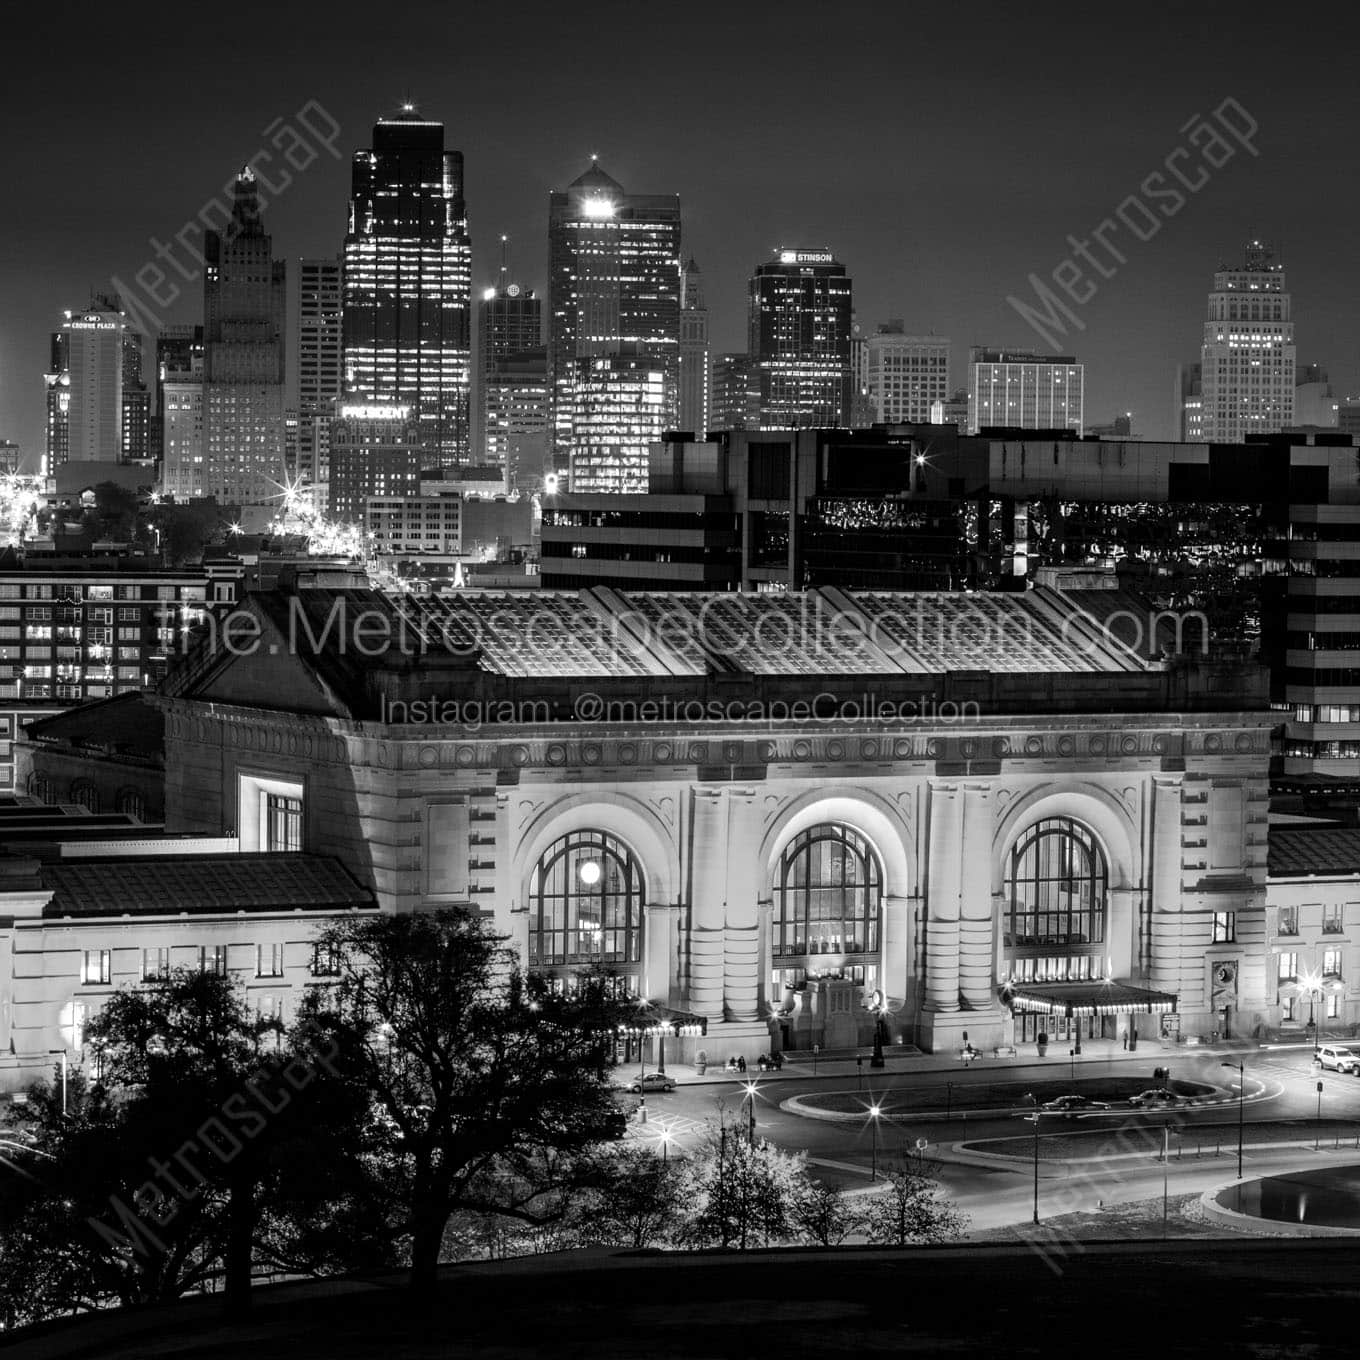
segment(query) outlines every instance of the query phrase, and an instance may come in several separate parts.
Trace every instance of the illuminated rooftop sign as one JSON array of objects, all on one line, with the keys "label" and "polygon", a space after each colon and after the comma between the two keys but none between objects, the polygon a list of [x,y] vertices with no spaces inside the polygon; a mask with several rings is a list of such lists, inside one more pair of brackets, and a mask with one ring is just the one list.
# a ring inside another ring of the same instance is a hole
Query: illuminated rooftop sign
[{"label": "illuminated rooftop sign", "polygon": [[375,420],[403,420],[409,417],[410,407],[405,405],[359,405],[341,405],[340,414],[343,419]]},{"label": "illuminated rooftop sign", "polygon": [[781,250],[778,254],[779,262],[785,264],[830,264],[835,263],[834,254],[828,251],[815,251]]}]

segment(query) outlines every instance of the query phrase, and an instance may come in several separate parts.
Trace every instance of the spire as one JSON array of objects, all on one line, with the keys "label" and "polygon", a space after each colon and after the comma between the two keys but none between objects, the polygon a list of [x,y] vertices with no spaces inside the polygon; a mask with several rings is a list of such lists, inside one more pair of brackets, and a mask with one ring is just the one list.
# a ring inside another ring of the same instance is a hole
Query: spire
[{"label": "spire", "polygon": [[238,175],[235,183],[232,220],[229,230],[232,236],[252,236],[262,234],[259,197],[255,174],[249,165],[244,165]]},{"label": "spire", "polygon": [[596,157],[592,156],[592,166],[569,185],[567,189],[582,189],[609,190],[622,195],[625,191],[620,184],[599,167]]},{"label": "spire", "polygon": [[681,273],[681,309],[687,311],[699,311],[705,308],[701,271],[692,256],[684,266]]}]

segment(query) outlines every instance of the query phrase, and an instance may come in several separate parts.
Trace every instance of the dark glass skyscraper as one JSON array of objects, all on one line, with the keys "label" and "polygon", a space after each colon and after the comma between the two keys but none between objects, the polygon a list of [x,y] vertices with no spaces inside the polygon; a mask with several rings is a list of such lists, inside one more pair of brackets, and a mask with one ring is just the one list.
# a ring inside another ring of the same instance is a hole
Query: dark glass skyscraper
[{"label": "dark glass skyscraper", "polygon": [[749,286],[749,349],[759,386],[760,423],[763,428],[846,427],[849,423],[853,389],[851,355],[852,321],[852,284],[843,267],[827,249],[780,249],[768,263],[758,266]]},{"label": "dark glass skyscraper", "polygon": [[539,489],[548,459],[547,431],[548,421],[546,354],[542,339],[542,302],[532,291],[512,282],[507,264],[503,262],[497,285],[485,290],[479,304],[478,347],[478,434],[482,463],[504,468],[508,489]]},{"label": "dark glass skyscraper", "polygon": [[463,189],[462,153],[444,150],[444,124],[422,118],[411,104],[375,125],[371,148],[354,153],[349,225],[343,253],[343,336],[346,397],[352,401],[410,406],[431,466],[451,466],[468,461],[470,450],[470,312],[471,256]]},{"label": "dark glass skyscraper", "polygon": [[569,464],[572,435],[572,389],[579,359],[626,355],[665,374],[666,425],[673,423],[678,397],[680,313],[680,207],[678,195],[634,195],[594,164],[571,185],[550,195],[549,376],[553,396],[554,458],[560,470]]}]

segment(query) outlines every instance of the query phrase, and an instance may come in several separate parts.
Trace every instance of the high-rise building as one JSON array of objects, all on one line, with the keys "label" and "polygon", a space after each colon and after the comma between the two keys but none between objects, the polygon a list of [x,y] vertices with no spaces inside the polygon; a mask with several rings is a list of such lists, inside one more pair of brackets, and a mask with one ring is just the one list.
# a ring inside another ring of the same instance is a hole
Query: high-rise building
[{"label": "high-rise building", "polygon": [[66,312],[64,324],[52,336],[50,369],[47,375],[47,444],[45,470],[49,475],[66,462],[119,462],[123,456],[123,405],[124,367],[129,351],[127,320],[116,297],[96,295],[83,313]]},{"label": "high-rise building", "polygon": [[843,266],[828,249],[784,249],[777,250],[771,261],[756,267],[749,289],[749,348],[759,387],[759,417],[761,428],[847,427],[851,414],[853,387],[851,349],[852,321],[852,283]]},{"label": "high-rise building", "polygon": [[482,380],[484,462],[502,469],[505,489],[529,494],[543,489],[545,476],[551,467],[550,391],[547,373],[547,350],[542,347],[495,359]]},{"label": "high-rise building", "polygon": [[315,485],[324,484],[328,478],[330,425],[342,394],[342,262],[337,258],[303,258],[299,263],[297,376],[298,382],[295,448],[286,460],[291,481]]},{"label": "high-rise building", "polygon": [[330,430],[331,461],[328,488],[328,510],[332,520],[359,525],[367,523],[367,499],[416,496],[420,493],[422,462],[430,453],[419,444],[422,432],[418,417],[408,405],[342,403]]},{"label": "high-rise building", "polygon": [[480,451],[480,462],[507,466],[506,431],[503,421],[511,409],[523,406],[529,394],[492,393],[492,385],[514,384],[516,377],[524,377],[531,387],[544,387],[546,356],[542,336],[542,302],[532,291],[511,280],[506,252],[506,237],[502,237],[502,262],[496,284],[484,290],[478,305],[478,350],[474,434],[474,447]]},{"label": "high-rise building", "polygon": [[1203,442],[1203,416],[1202,363],[1178,366],[1174,429],[1179,442]]},{"label": "high-rise building", "polygon": [[204,496],[203,389],[204,356],[203,327],[182,325],[164,328],[156,341],[156,415],[157,441],[160,447],[162,493],[183,501]]},{"label": "high-rise building", "polygon": [[969,417],[970,403],[967,389],[956,389],[948,398],[934,400],[931,405],[929,423],[939,425],[952,425],[962,432],[969,428]]},{"label": "high-rise building", "polygon": [[907,335],[902,320],[891,320],[864,337],[865,369],[864,381],[876,423],[929,423],[932,403],[947,400],[951,390],[949,382],[950,341],[943,337]]},{"label": "high-rise building", "polygon": [[710,356],[708,336],[709,314],[705,302],[701,272],[692,257],[682,270],[679,351],[679,390],[677,424],[679,429],[701,436],[708,432],[711,415]]},{"label": "high-rise building", "polygon": [[667,374],[644,355],[615,354],[610,356],[577,359],[572,384],[572,408],[570,488],[574,493],[634,493],[647,490],[650,446],[663,437],[667,410]]},{"label": "high-rise building", "polygon": [[759,386],[757,370],[750,355],[742,352],[714,355],[711,368],[711,412],[708,426],[710,431],[753,430],[759,428]]},{"label": "high-rise building", "polygon": [[279,505],[285,478],[283,440],[285,353],[286,265],[273,257],[271,236],[264,231],[254,173],[246,166],[236,179],[232,221],[226,233],[205,233],[203,433],[204,447],[203,494],[254,509],[248,518],[262,519],[262,510]]},{"label": "high-rise building", "polygon": [[1271,246],[1253,240],[1247,247],[1242,268],[1221,267],[1214,275],[1202,345],[1203,437],[1208,443],[1240,442],[1249,434],[1276,432],[1293,426],[1296,359],[1291,306],[1283,265],[1276,262]]},{"label": "high-rise building", "polygon": [[129,328],[124,333],[121,439],[121,460],[128,463],[147,460],[153,453],[151,393],[144,379],[143,366],[143,335]]},{"label": "high-rise building", "polygon": [[11,475],[18,474],[22,465],[22,455],[20,446],[16,443],[7,439],[0,438],[0,475]]},{"label": "high-rise building", "polygon": [[1006,351],[975,347],[970,350],[969,379],[969,433],[988,428],[1069,429],[1079,434],[1083,430],[1084,366],[1068,355],[1045,356],[1025,351]]},{"label": "high-rise building", "polygon": [[1333,428],[1337,427],[1340,402],[1332,388],[1326,369],[1319,365],[1300,365],[1296,369],[1293,428]]},{"label": "high-rise building", "polygon": [[[677,195],[632,195],[595,164],[564,190],[551,193],[549,208],[549,375],[553,394],[554,460],[559,471],[573,461],[571,441],[576,409],[571,388],[581,360],[625,353],[646,368],[663,373],[665,392],[663,424],[671,423],[677,410],[680,315],[680,203]],[[650,408],[636,414],[642,424],[650,420]]]},{"label": "high-rise building", "polygon": [[413,105],[407,103],[398,114],[374,125],[371,148],[354,153],[348,230],[343,253],[344,394],[346,402],[410,406],[430,466],[453,466],[470,460],[471,290],[471,247],[467,228],[462,153],[445,150],[444,124],[423,118]]}]

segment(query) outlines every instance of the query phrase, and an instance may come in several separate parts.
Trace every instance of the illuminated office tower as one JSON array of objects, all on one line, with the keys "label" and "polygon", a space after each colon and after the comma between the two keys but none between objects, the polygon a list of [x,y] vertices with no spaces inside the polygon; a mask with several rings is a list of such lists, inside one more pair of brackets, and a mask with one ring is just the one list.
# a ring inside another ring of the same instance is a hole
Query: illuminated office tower
[{"label": "illuminated office tower", "polygon": [[45,378],[47,389],[47,444],[45,470],[49,475],[66,462],[119,462],[123,455],[123,402],[124,366],[129,351],[127,320],[116,297],[95,296],[86,312],[66,312],[63,326],[51,336],[51,367]]},{"label": "illuminated office tower", "polygon": [[144,461],[152,456],[153,450],[151,407],[151,393],[144,380],[143,367],[143,335],[129,328],[124,331],[123,378],[121,404],[120,456],[122,461],[128,463]]},{"label": "illuminated office tower", "polygon": [[323,485],[328,478],[330,429],[342,394],[342,267],[339,258],[304,258],[299,262],[298,319],[298,400],[295,448],[287,468],[292,481]]},{"label": "illuminated office tower", "polygon": [[969,434],[988,428],[1018,428],[1082,432],[1084,413],[1084,367],[1071,356],[1045,356],[1026,351],[1006,351],[975,347],[970,350],[969,379]]},{"label": "illuminated office tower", "polygon": [[376,122],[371,148],[354,153],[348,230],[343,253],[344,400],[411,406],[429,467],[463,464],[470,459],[470,325],[471,249],[466,220],[462,153],[444,150],[444,124],[424,118],[408,103],[399,114]]},{"label": "illuminated office tower", "polygon": [[422,464],[426,452],[419,443],[420,423],[409,406],[393,404],[363,404],[342,402],[331,430],[331,465],[328,486],[328,513],[333,520],[356,525],[367,524],[367,501],[369,497],[390,498],[419,496]]},{"label": "illuminated office tower", "polygon": [[572,383],[570,490],[574,493],[645,493],[648,489],[649,447],[661,440],[666,425],[667,375],[644,354],[632,353],[576,360]]},{"label": "illuminated office tower", "polygon": [[[549,375],[552,388],[555,463],[560,470],[572,462],[571,440],[575,410],[572,387],[579,360],[625,354],[664,376],[664,424],[672,423],[677,408],[680,317],[680,203],[677,195],[633,195],[594,164],[565,190],[549,195]],[[638,412],[644,424],[651,415]]]},{"label": "illuminated office tower", "polygon": [[484,378],[484,463],[504,469],[506,490],[530,494],[543,489],[545,476],[551,469],[551,451],[546,348],[541,347],[494,360],[491,371]]},{"label": "illuminated office tower", "polygon": [[204,348],[202,326],[177,325],[165,328],[156,339],[155,423],[161,462],[161,492],[181,502],[204,495],[203,394]]},{"label": "illuminated office tower", "polygon": [[830,250],[779,249],[771,261],[756,267],[749,289],[749,348],[759,387],[760,424],[762,428],[845,427],[849,423],[852,401],[852,283]]},{"label": "illuminated office tower", "polygon": [[1290,299],[1283,266],[1275,262],[1272,247],[1253,240],[1247,247],[1242,268],[1221,268],[1215,273],[1201,349],[1203,440],[1214,443],[1242,442],[1248,434],[1277,432],[1294,424],[1296,354]]},{"label": "illuminated office tower", "polygon": [[283,488],[286,264],[272,257],[272,239],[263,228],[255,176],[246,166],[236,180],[232,222],[226,233],[208,232],[205,237],[203,432],[204,444],[203,494],[246,507],[278,507]]},{"label": "illuminated office tower", "polygon": [[743,353],[727,353],[714,356],[711,366],[711,406],[709,424],[710,431],[753,430],[759,428],[759,386],[757,369],[750,355]]},{"label": "illuminated office tower", "polygon": [[[527,405],[531,409],[542,400],[535,394],[546,385],[546,358],[542,337],[542,301],[532,291],[511,280],[502,237],[503,259],[496,285],[484,290],[478,304],[478,348],[474,446],[480,451],[480,463],[508,468],[506,439],[509,424],[517,419],[516,413]],[[521,377],[532,390],[521,393],[509,391]],[[541,477],[542,463],[538,459],[538,471]]]},{"label": "illuminated office tower", "polygon": [[893,320],[878,326],[874,333],[865,337],[865,385],[873,410],[873,419],[880,423],[930,423],[932,403],[946,401],[950,395],[949,372],[950,341],[943,337],[907,335],[902,320]]},{"label": "illuminated office tower", "polygon": [[711,407],[710,356],[708,334],[709,314],[705,304],[701,275],[697,263],[691,258],[682,271],[679,353],[679,391],[677,427],[701,437],[710,429]]}]

